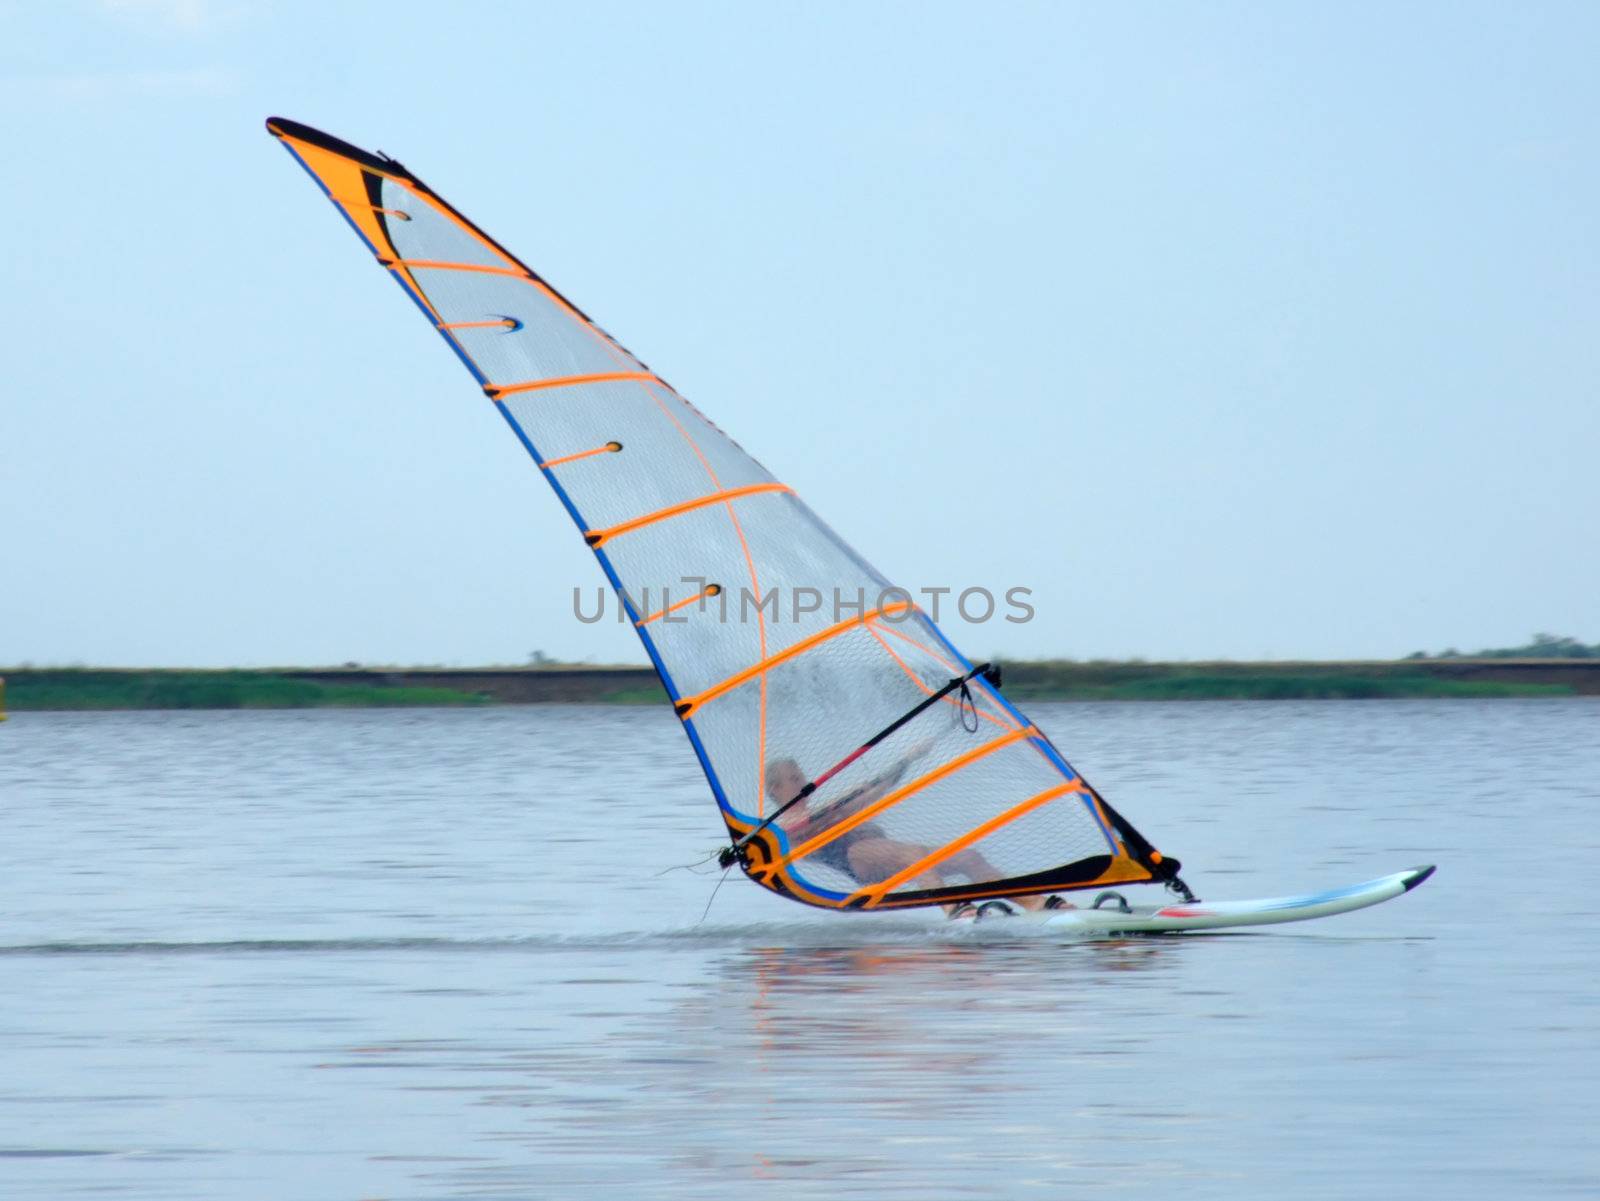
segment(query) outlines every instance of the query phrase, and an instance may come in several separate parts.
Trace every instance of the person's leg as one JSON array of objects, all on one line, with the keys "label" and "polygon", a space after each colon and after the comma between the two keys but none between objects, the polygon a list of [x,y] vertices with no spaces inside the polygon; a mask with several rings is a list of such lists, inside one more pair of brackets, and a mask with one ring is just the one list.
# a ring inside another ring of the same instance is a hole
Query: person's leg
[{"label": "person's leg", "polygon": [[[1000,878],[1001,874],[978,850],[969,848],[953,856],[947,861],[950,868],[961,873],[974,882],[979,883]],[[1045,897],[1031,895],[1005,899],[1025,910],[1041,910],[1045,904]]]},{"label": "person's leg", "polygon": [[950,869],[964,875],[976,884],[1000,878],[1001,874],[978,850],[969,848],[958,853],[946,861]]},{"label": "person's leg", "polygon": [[[878,883],[906,869],[929,853],[930,848],[881,838],[859,840],[849,847],[848,856],[851,874],[864,884]],[[997,878],[999,873],[976,851],[965,851],[951,858],[950,865],[976,883]],[[930,868],[905,882],[907,887],[915,889],[930,889],[942,886],[946,881],[936,869]],[[1026,910],[1042,910],[1046,899],[1037,895],[1006,899]]]},{"label": "person's leg", "polygon": [[[848,853],[851,872],[864,884],[877,884],[909,867],[927,854],[927,848],[882,838],[856,840],[850,847]],[[938,888],[945,881],[937,872],[929,869],[906,881],[907,888]]]}]

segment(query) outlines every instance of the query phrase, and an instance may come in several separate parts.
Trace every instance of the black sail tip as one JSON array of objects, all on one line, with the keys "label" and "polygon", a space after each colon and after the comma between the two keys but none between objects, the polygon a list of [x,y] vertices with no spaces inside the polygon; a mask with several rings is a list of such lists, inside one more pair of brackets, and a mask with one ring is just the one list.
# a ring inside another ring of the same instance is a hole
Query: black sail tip
[{"label": "black sail tip", "polygon": [[399,176],[418,182],[397,160],[371,153],[306,124],[285,117],[271,116],[265,122],[266,130],[275,137],[288,137],[346,157],[365,167],[375,168],[393,176]]}]

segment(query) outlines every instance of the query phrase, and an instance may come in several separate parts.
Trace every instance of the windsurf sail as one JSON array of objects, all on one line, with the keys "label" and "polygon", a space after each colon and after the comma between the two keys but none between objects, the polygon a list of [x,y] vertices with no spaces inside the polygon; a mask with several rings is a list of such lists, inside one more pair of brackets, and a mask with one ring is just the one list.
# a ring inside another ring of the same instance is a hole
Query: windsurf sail
[{"label": "windsurf sail", "polygon": [[[1158,880],[1176,881],[1176,868],[1104,801],[984,671],[976,670],[920,608],[836,535],[785,485],[559,292],[394,159],[369,153],[295,121],[272,117],[267,125],[463,363],[542,473],[588,544],[646,650],[701,765],[733,841],[732,856],[755,882],[795,900],[828,908],[886,909]],[[803,783],[804,821],[792,808]]]}]

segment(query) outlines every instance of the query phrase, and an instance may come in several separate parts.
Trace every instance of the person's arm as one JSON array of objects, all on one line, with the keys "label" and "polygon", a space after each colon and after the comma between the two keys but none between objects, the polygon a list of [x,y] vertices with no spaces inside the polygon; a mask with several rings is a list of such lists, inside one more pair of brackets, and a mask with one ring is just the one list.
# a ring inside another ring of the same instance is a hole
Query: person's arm
[{"label": "person's arm", "polygon": [[803,833],[811,820],[806,808],[802,805],[777,818],[776,823],[792,839]]},{"label": "person's arm", "polygon": [[877,801],[902,780],[913,761],[927,754],[934,744],[931,738],[915,745],[891,767],[855,789],[823,807],[813,815],[812,820],[831,824],[849,817]]}]

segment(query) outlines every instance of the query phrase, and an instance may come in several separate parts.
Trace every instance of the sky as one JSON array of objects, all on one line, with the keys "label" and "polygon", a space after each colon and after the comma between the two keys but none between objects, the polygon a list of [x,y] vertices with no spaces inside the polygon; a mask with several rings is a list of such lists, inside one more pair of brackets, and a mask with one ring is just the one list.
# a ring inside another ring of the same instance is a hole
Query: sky
[{"label": "sky", "polygon": [[556,500],[477,388],[270,136],[262,120],[278,113],[397,157],[573,299],[786,482],[885,574],[908,587],[1030,588],[1033,620],[946,626],[972,656],[1171,659],[1385,658],[1423,649],[1516,645],[1538,629],[1599,641],[1600,83],[1600,8],[1584,4],[368,4],[82,0],[0,4],[5,282],[0,307],[0,665],[518,664],[535,651],[569,661],[644,662],[626,629],[576,620],[573,588],[591,598],[602,576]]}]

